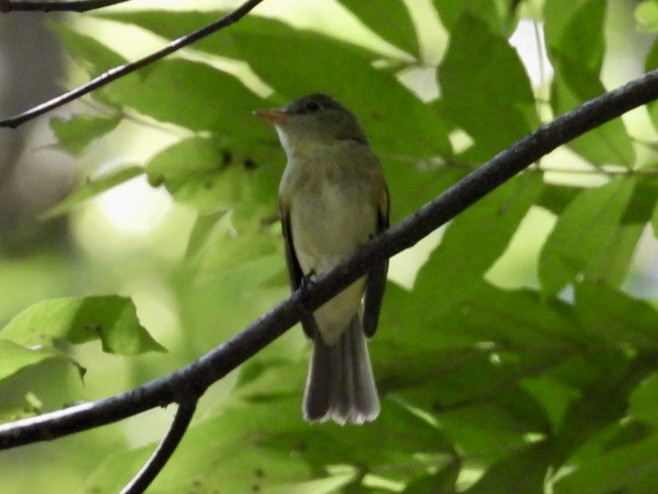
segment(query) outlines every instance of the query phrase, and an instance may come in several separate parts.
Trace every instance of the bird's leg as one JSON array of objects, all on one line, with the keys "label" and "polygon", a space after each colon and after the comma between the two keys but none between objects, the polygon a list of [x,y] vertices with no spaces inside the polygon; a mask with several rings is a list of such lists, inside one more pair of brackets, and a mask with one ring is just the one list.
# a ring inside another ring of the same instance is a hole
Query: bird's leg
[{"label": "bird's leg", "polygon": [[314,339],[319,333],[316,321],[313,316],[313,312],[307,308],[308,292],[309,287],[314,283],[313,277],[315,276],[315,271],[311,270],[301,278],[299,289],[301,296],[302,313],[303,312],[301,320],[304,331],[309,338]]},{"label": "bird's leg", "polygon": [[301,279],[299,289],[301,292],[302,300],[304,301],[308,299],[308,290],[311,285],[315,283],[312,277],[316,276],[315,270],[310,270],[307,274],[303,275]]}]

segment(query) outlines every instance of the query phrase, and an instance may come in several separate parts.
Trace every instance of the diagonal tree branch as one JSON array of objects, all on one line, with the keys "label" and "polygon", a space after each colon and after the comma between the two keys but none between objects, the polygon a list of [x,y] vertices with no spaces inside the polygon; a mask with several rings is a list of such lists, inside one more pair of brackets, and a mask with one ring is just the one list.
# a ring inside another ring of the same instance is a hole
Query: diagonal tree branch
[{"label": "diagonal tree branch", "polygon": [[117,79],[125,76],[189,45],[238,21],[264,0],[248,0],[235,10],[214,22],[198,30],[174,40],[162,49],[134,62],[115,67],[74,89],[50,100],[40,104],[24,112],[9,118],[0,120],[0,128],[5,127],[15,128],[26,122],[76,99]]},{"label": "diagonal tree branch", "polygon": [[197,399],[190,401],[185,401],[181,402],[177,411],[173,422],[167,434],[163,439],[159,446],[149,460],[140,471],[121,492],[121,494],[138,494],[144,492],[163,468],[181,441],[190,423],[196,409]]},{"label": "diagonal tree branch", "polygon": [[654,70],[617,89],[598,97],[542,126],[493,158],[414,213],[367,244],[353,256],[319,279],[305,290],[304,296],[297,292],[235,336],[193,363],[173,373],[116,396],[0,426],[0,450],[51,439],[118,421],[155,407],[178,401],[180,397],[201,396],[207,387],[221,378],[277,338],[298,321],[302,315],[317,308],[380,262],[413,245],[541,157],[590,130],[628,111],[658,98],[658,70]]},{"label": "diagonal tree branch", "polygon": [[56,11],[85,12],[101,8],[108,6],[126,2],[131,0],[82,0],[60,1],[49,1],[51,0],[42,1],[0,0],[0,13],[6,13],[14,11],[31,11],[52,12]]}]

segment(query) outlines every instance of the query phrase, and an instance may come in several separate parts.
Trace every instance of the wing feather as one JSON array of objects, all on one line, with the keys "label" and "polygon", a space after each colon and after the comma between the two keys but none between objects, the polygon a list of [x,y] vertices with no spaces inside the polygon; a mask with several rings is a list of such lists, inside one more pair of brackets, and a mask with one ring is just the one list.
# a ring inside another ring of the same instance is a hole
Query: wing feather
[{"label": "wing feather", "polygon": [[[289,208],[281,202],[280,207],[280,212],[285,251],[285,255],[291,289],[293,292],[303,287],[305,277],[298,260],[295,251],[290,220]],[[304,316],[301,321],[305,333],[309,338],[314,339],[319,333],[316,323],[311,313],[307,316]]]},{"label": "wing feather", "polygon": [[[385,289],[388,267],[388,259],[373,268],[367,276],[363,320],[363,328],[364,332],[369,338],[375,334],[378,324],[382,301]],[[389,227],[389,215],[390,209],[388,189],[384,186],[380,195],[378,203],[377,234]]]}]

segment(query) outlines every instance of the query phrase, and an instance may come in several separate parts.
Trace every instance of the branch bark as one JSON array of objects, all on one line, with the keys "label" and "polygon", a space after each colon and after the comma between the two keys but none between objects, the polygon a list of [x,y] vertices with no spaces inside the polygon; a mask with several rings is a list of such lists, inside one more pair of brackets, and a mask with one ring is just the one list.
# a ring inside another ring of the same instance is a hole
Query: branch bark
[{"label": "branch bark", "polygon": [[126,2],[131,0],[82,0],[60,1],[27,1],[5,0],[0,0],[0,13],[6,13],[14,11],[30,11],[53,12],[57,11],[61,12],[65,11],[74,12],[85,12],[117,4]]},{"label": "branch bark", "polygon": [[144,492],[164,467],[179,444],[188,428],[196,409],[197,399],[190,401],[184,401],[180,404],[170,428],[157,449],[146,464],[121,492],[120,494],[138,494]]},{"label": "branch bark", "polygon": [[118,421],[152,408],[202,395],[207,388],[281,335],[297,322],[304,313],[317,308],[382,261],[413,245],[538,159],[561,145],[626,112],[658,98],[658,69],[617,89],[598,97],[542,126],[507,149],[454,185],[420,209],[367,244],[350,258],[306,288],[304,296],[297,292],[231,339],[189,365],[173,373],[116,396],[0,426],[0,450],[27,444],[52,439]]}]

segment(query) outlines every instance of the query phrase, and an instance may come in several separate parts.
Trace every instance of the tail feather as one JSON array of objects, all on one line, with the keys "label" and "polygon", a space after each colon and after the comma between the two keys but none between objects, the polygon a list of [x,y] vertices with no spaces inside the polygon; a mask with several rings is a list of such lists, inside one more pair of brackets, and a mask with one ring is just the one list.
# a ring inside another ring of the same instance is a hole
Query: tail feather
[{"label": "tail feather", "polygon": [[379,414],[380,406],[368,352],[366,339],[359,318],[355,317],[351,322],[348,330],[343,333],[339,341],[334,345],[327,345],[319,337],[314,343],[313,354],[310,363],[304,399],[304,418],[309,421],[325,421],[330,419],[340,424],[350,423],[361,424],[374,420]]}]

